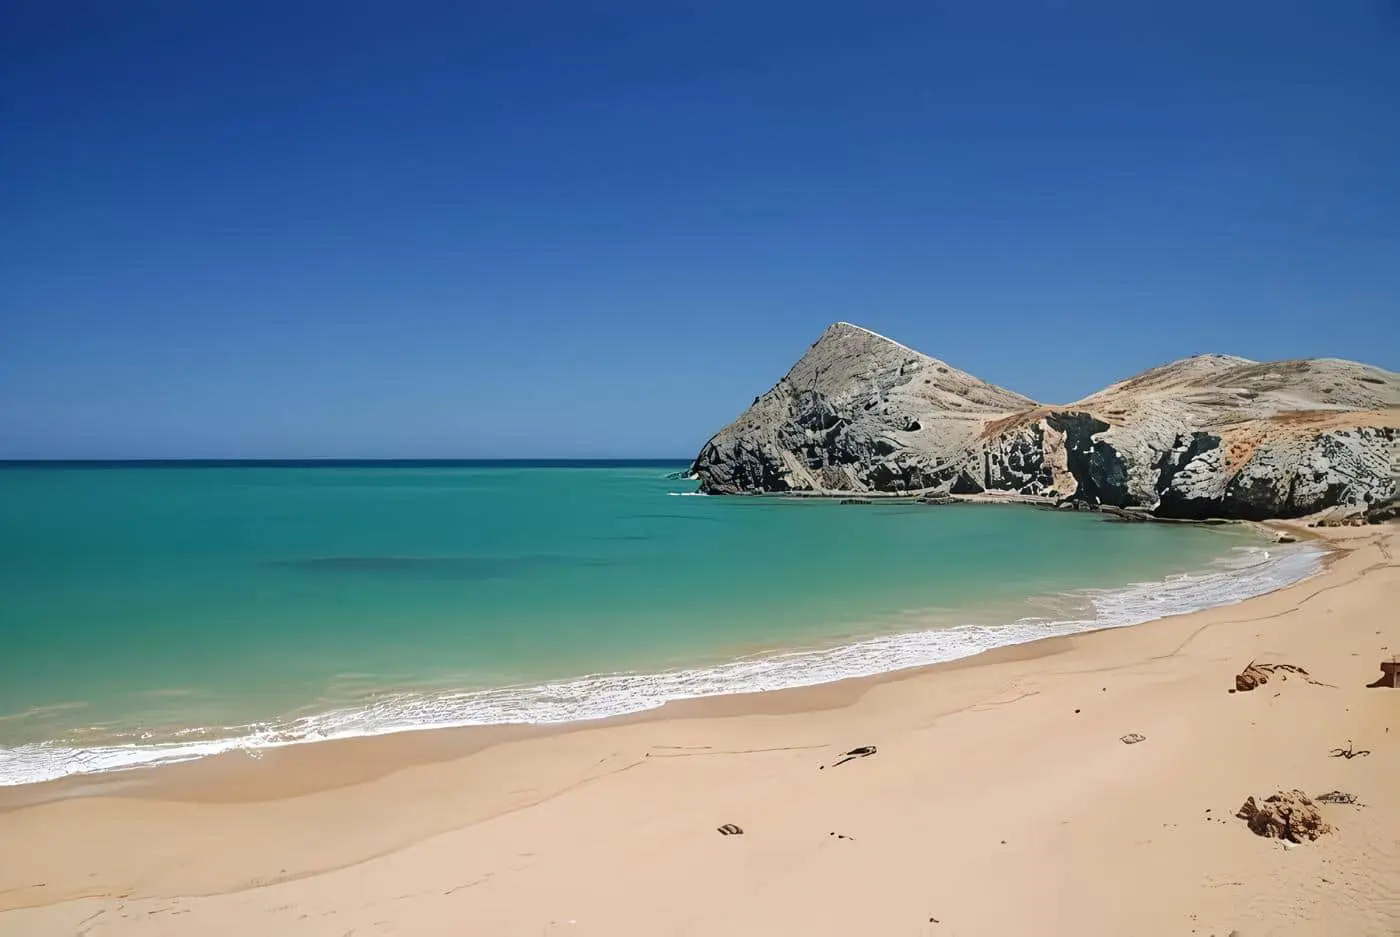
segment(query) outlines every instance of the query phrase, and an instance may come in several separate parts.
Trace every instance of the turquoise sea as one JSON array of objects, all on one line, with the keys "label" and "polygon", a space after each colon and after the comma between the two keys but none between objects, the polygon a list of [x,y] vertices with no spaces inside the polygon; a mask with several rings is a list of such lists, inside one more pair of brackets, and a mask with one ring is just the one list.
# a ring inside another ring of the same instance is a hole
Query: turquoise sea
[{"label": "turquoise sea", "polygon": [[676,698],[801,685],[962,657],[990,647],[1104,625],[1124,625],[1267,591],[1317,570],[1315,549],[1268,545],[1244,528],[1104,523],[1098,516],[1003,506],[842,505],[828,501],[694,496],[695,483],[668,477],[686,465],[659,463],[424,463],[5,466],[0,481],[0,784],[15,784],[219,752],[444,725],[568,721],[647,709]]}]

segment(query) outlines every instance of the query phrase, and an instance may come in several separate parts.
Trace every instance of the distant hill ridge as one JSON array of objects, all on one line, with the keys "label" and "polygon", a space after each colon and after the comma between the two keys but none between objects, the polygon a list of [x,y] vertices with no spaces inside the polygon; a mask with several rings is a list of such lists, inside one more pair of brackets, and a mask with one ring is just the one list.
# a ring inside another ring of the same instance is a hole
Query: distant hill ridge
[{"label": "distant hill ridge", "polygon": [[1356,513],[1396,495],[1395,453],[1400,443],[1400,374],[1350,361],[1323,358],[1260,363],[1233,356],[1201,355],[1159,366],[1065,406],[1043,404],[987,382],[862,327],[841,321],[829,327],[778,383],[708,441],[693,464],[703,490],[710,493],[799,492],[831,493],[902,492],[969,494],[994,491],[1143,509],[1166,517],[1298,517],[1333,507]]}]

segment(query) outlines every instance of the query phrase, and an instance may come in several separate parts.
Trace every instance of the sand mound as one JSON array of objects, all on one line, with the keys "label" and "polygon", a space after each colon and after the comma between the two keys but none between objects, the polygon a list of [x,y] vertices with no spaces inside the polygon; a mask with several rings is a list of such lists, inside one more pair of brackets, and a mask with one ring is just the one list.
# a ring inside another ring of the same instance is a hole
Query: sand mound
[{"label": "sand mound", "polygon": [[1300,790],[1278,792],[1266,798],[1262,805],[1257,803],[1252,796],[1248,798],[1237,813],[1237,817],[1245,820],[1252,831],[1260,836],[1283,839],[1296,843],[1315,839],[1320,835],[1331,832],[1331,827],[1323,821],[1314,801]]}]

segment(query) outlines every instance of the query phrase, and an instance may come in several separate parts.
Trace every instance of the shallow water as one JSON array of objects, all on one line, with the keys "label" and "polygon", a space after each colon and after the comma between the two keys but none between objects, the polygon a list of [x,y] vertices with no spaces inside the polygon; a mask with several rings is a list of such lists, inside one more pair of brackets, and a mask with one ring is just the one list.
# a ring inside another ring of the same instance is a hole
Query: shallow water
[{"label": "shallow water", "polygon": [[564,721],[645,709],[674,698],[801,685],[946,660],[1049,634],[1134,622],[1265,592],[1315,571],[1319,555],[1308,547],[1266,548],[1244,528],[1105,523],[1097,516],[997,506],[841,505],[829,501],[688,497],[695,485],[665,477],[684,465],[386,464],[333,466],[9,468],[0,471],[0,638],[0,785],[223,751],[441,725]]}]

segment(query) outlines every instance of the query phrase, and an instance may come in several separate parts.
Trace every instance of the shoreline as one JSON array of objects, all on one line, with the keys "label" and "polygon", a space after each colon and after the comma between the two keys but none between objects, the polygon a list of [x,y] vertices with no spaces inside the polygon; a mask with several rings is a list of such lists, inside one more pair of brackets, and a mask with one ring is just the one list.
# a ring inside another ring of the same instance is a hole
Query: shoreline
[{"label": "shoreline", "polygon": [[[697,685],[679,685],[670,692],[648,687],[659,698],[638,700],[635,709],[565,717],[467,722],[446,721],[351,730],[327,737],[276,737],[296,730],[296,722],[241,727],[247,732],[193,743],[157,743],[136,747],[147,760],[122,762],[32,780],[0,783],[0,812],[15,803],[32,803],[143,784],[146,772],[211,760],[259,759],[287,749],[446,731],[468,731],[492,737],[511,738],[658,714],[679,703],[786,692],[896,674],[975,658],[1010,647],[1020,647],[1063,636],[1140,625],[1154,620],[1237,603],[1319,575],[1331,553],[1316,546],[1324,541],[1311,530],[1282,521],[1239,524],[1259,538],[1261,551],[1287,532],[1295,545],[1287,549],[1309,568],[1296,568],[1280,586],[1267,578],[1286,561],[1273,556],[1258,563],[1230,567],[1224,553],[1207,566],[1114,587],[1075,590],[1067,594],[1089,604],[1089,619],[1030,616],[988,624],[974,622],[858,635],[834,643],[773,648],[732,659],[660,670],[600,673],[453,695],[483,699],[501,693],[524,693],[577,688],[579,697],[635,695],[637,683],[695,680]],[[74,756],[122,758],[123,744],[58,750]],[[1245,593],[1197,604],[1196,593],[1216,584],[1245,588]],[[1147,595],[1160,602],[1159,593],[1171,593],[1179,605],[1163,614],[1142,612]],[[308,721],[348,716],[353,710],[335,709],[308,717]],[[1124,605],[1116,617],[1104,606],[1109,603]],[[775,686],[746,686],[746,681],[777,682]],[[771,671],[781,666],[785,675],[774,677]]]},{"label": "shoreline", "polygon": [[[7,809],[0,816],[0,936],[73,933],[83,921],[102,923],[101,933],[240,934],[259,927],[278,933],[706,934],[1185,933],[1391,934],[1400,922],[1400,694],[1368,688],[1381,656],[1399,650],[1400,528],[1388,525],[1318,533],[1334,550],[1318,576],[1234,605],[999,649],[944,664],[794,690],[683,701],[636,717],[498,735],[452,729],[293,747],[239,765],[216,758],[146,770],[148,783]],[[1253,835],[1231,816],[1242,800],[1284,789],[1353,791],[1364,806],[1322,808],[1336,832],[1292,851]],[[1236,672],[1253,659],[1304,665],[1319,683],[1281,678],[1251,693],[1227,693]],[[838,753],[870,743],[877,755],[836,767]],[[1372,754],[1353,760],[1326,756],[1349,739]],[[740,839],[715,834],[726,821],[745,828]],[[1142,745],[1119,742],[1130,731],[1147,736]]]}]

